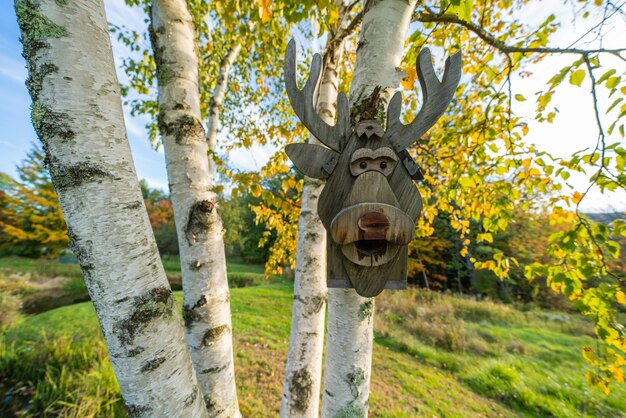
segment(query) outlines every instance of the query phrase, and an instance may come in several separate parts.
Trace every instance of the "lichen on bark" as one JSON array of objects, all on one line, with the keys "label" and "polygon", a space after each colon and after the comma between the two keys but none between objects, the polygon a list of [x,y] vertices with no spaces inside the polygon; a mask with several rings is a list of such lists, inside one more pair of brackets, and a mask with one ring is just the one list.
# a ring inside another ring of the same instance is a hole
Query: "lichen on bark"
[{"label": "lichen on bark", "polygon": [[354,405],[343,408],[337,414],[335,414],[333,418],[362,418],[367,417],[367,410],[365,407],[358,405]]},{"label": "lichen on bark", "polygon": [[361,321],[371,318],[374,312],[374,303],[373,299],[370,299],[365,302],[361,304],[360,305],[358,313],[358,316]]},{"label": "lichen on bark", "polygon": [[230,332],[230,327],[225,324],[209,329],[203,334],[202,345],[207,346],[212,345],[217,339],[226,334]]},{"label": "lichen on bark", "polygon": [[195,117],[188,115],[183,115],[170,122],[166,122],[161,110],[157,118],[158,125],[161,135],[168,136],[174,136],[175,142],[179,145],[185,145],[197,141],[204,142],[205,138],[204,133],[204,129],[200,121]]},{"label": "lichen on bark", "polygon": [[49,171],[57,190],[62,190],[67,188],[76,187],[88,182],[99,181],[105,178],[114,178],[114,176],[96,164],[85,162],[72,165],[63,165],[53,158],[48,158],[48,167]]},{"label": "lichen on bark", "polygon": [[145,294],[134,298],[134,309],[128,318],[118,321],[113,327],[113,331],[123,345],[127,346],[133,344],[136,336],[148,323],[157,318],[170,319],[176,315],[174,299],[171,295],[171,289],[164,287],[160,287],[152,289]]},{"label": "lichen on bark", "polygon": [[295,410],[303,412],[307,410],[312,393],[313,388],[312,387],[313,381],[310,372],[305,368],[303,368],[294,372],[291,379],[291,393],[290,402]]},{"label": "lichen on bark", "polygon": [[46,143],[50,138],[57,137],[63,140],[72,140],[75,136],[75,132],[68,127],[69,115],[61,112],[56,112],[45,106],[39,101],[34,99],[31,108],[31,117],[33,125],[38,136],[42,142]]}]

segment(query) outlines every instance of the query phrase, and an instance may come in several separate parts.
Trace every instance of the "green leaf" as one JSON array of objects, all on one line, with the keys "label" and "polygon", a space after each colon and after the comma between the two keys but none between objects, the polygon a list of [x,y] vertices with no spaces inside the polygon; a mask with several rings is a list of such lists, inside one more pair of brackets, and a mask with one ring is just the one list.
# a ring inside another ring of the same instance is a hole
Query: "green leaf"
[{"label": "green leaf", "polygon": [[524,95],[520,94],[517,94],[514,96],[516,100],[521,102],[526,101],[526,97],[525,99]]},{"label": "green leaf", "polygon": [[570,84],[577,86],[580,86],[585,77],[586,73],[583,69],[579,69],[571,73],[569,80]]},{"label": "green leaf", "polygon": [[619,83],[620,81],[620,77],[615,76],[617,77],[612,77],[607,80],[606,83],[606,87],[611,89],[616,87]]},{"label": "green leaf", "polygon": [[615,73],[616,71],[615,69],[611,69],[606,72],[597,80],[597,84],[601,84],[603,82]]}]

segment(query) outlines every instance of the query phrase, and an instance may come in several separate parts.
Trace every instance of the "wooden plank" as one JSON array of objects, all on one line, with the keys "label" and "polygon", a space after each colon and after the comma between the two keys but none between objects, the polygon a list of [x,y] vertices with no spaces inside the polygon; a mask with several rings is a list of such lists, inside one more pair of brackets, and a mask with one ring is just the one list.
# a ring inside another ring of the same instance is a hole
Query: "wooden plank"
[{"label": "wooden plank", "polygon": [[340,144],[350,128],[348,99],[344,93],[339,93],[337,104],[337,121],[334,127],[324,122],[315,109],[314,102],[317,87],[319,83],[321,74],[322,60],[320,54],[315,54],[312,60],[310,74],[302,90],[297,87],[296,77],[297,57],[296,42],[292,39],[289,43],[286,50],[284,68],[285,86],[291,104],[296,114],[308,130],[321,142],[328,147],[336,151],[340,151]]},{"label": "wooden plank", "polygon": [[303,143],[288,144],[285,149],[288,156],[296,168],[306,176],[318,179],[327,179],[334,169],[337,163],[339,155],[338,153],[327,148],[319,145]]},{"label": "wooden plank", "polygon": [[410,124],[405,125],[401,122],[402,96],[398,91],[392,98],[388,107],[386,136],[392,144],[397,153],[404,150],[420,139],[437,121],[446,110],[453,97],[460,80],[462,69],[461,56],[460,51],[446,59],[444,74],[442,81],[438,79],[432,64],[431,54],[428,48],[423,48],[419,53],[416,63],[416,68],[423,95],[423,105],[415,119]]}]

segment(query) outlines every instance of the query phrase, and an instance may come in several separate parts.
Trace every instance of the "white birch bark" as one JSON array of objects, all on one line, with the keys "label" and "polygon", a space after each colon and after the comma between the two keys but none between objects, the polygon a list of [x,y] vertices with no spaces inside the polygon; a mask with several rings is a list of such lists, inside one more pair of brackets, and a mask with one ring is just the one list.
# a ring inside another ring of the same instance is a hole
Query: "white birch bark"
[{"label": "white birch bark", "polygon": [[[301,209],[298,227],[298,237],[294,286],[294,297],[290,341],[286,367],[280,417],[318,417],[322,368],[325,310],[328,292],[326,281],[327,277],[326,248],[326,231],[317,213],[318,198],[322,191],[325,183],[321,180],[305,177],[302,195]],[[335,121],[339,81],[337,67],[342,55],[343,42],[347,34],[347,19],[350,7],[340,6],[338,25],[330,30],[323,58],[323,68],[315,105],[320,116],[326,123],[333,125]],[[314,136],[310,136],[308,143],[322,145]]]},{"label": "white birch bark", "polygon": [[[216,148],[219,125],[219,118],[226,92],[230,70],[234,62],[238,56],[242,46],[240,43],[236,43],[229,48],[226,56],[221,60],[216,87],[209,106],[207,124],[207,130],[206,139],[208,143],[208,150],[214,152]],[[214,162],[211,155],[209,158],[209,169],[211,174],[214,175]]]},{"label": "white birch bark", "polygon": [[[299,218],[291,332],[283,389],[281,417],[315,417],[319,416],[319,400],[321,380],[325,309],[327,297],[326,274],[326,231],[317,213],[318,199],[325,183],[321,180],[305,177],[302,195],[301,211]],[[333,124],[336,111],[337,90],[338,82],[335,61],[324,67],[322,81],[319,86],[316,110],[327,123]],[[314,144],[321,144],[316,138],[311,136],[308,142]]]},{"label": "white birch bark", "polygon": [[[361,297],[352,289],[329,289],[326,355],[322,409],[322,417],[348,416],[353,417],[366,417],[368,413],[368,403],[371,373],[371,363],[373,339],[373,328],[374,300]],[[398,70],[401,61],[406,34],[415,5],[415,0],[370,0],[366,2],[357,50],[357,58],[350,93],[351,110],[358,106],[378,90],[384,107],[393,93],[398,86],[403,75]],[[355,115],[357,122],[360,115]],[[384,114],[384,109],[378,114]]]},{"label": "white birch bark", "polygon": [[158,254],[135,171],[124,125],[119,85],[116,75],[102,0],[16,0],[15,6],[20,26],[29,75],[27,83],[32,99],[32,120],[46,154],[46,162],[57,191],[74,251],[79,260],[88,290],[93,301],[117,379],[129,415],[135,417],[206,417],[207,413],[185,343],[182,324]]},{"label": "white birch bark", "polygon": [[215,193],[211,191],[212,179],[207,157],[208,148],[201,122],[198,80],[198,62],[193,22],[184,0],[154,0],[152,8],[151,37],[157,69],[159,89],[159,129],[163,143],[179,245],[184,294],[183,311],[187,333],[187,341],[209,415],[217,417],[239,416],[234,374],[229,286],[227,282],[222,223],[219,213]]}]

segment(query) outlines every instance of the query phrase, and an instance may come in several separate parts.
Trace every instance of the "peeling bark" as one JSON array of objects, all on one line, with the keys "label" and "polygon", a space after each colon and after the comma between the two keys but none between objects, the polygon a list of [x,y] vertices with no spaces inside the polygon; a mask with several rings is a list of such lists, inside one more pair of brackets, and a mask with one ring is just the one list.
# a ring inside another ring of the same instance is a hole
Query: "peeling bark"
[{"label": "peeling bark", "polygon": [[29,74],[27,84],[33,102],[32,115],[33,124],[44,147],[46,162],[57,190],[74,252],[78,259],[101,326],[111,360],[129,416],[138,417],[207,417],[189,354],[185,347],[183,328],[161,263],[139,187],[124,126],[119,84],[116,75],[102,0],[17,0],[15,4]]},{"label": "peeling bark", "polygon": [[152,7],[151,37],[157,70],[159,90],[159,126],[164,149],[180,252],[184,299],[183,310],[188,345],[209,415],[217,417],[239,416],[234,374],[229,293],[222,233],[223,229],[215,194],[211,191],[212,180],[207,157],[208,148],[201,122],[198,83],[198,61],[195,44],[195,30],[185,0],[155,0]]},{"label": "peeling bark", "polygon": [[[373,337],[373,318],[374,308],[373,299],[362,298],[352,289],[329,289],[324,390],[322,404],[322,417],[366,417],[368,413],[368,401],[370,384]],[[416,0],[371,0],[366,3],[357,50],[357,59],[350,92],[351,113],[353,121],[373,118],[383,122],[388,101],[402,79],[402,74],[397,70],[401,62],[404,43],[411,15],[416,5]]]}]

